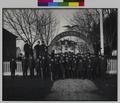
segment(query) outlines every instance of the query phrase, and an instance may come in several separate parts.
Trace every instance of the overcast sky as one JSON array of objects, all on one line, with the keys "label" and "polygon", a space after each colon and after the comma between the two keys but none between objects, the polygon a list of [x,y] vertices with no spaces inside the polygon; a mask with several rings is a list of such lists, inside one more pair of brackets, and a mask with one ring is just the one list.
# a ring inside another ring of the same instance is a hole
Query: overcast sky
[{"label": "overcast sky", "polygon": [[68,19],[69,20],[71,18],[72,18],[73,13],[77,11],[79,9],[53,9],[53,12],[56,16],[60,22],[59,26],[57,27],[59,27],[58,31],[59,29],[58,34],[64,31],[66,29],[62,26],[69,25]]}]

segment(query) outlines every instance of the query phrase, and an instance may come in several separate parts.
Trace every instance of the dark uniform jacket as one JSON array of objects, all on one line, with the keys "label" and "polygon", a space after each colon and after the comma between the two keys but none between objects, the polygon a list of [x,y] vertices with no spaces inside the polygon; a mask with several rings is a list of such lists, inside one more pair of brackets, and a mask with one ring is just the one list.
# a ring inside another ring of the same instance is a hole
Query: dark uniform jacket
[{"label": "dark uniform jacket", "polygon": [[28,59],[23,59],[22,62],[22,69],[23,71],[28,69],[29,63]]},{"label": "dark uniform jacket", "polygon": [[17,65],[15,59],[14,61],[10,61],[10,70],[13,71],[17,69]]},{"label": "dark uniform jacket", "polygon": [[29,52],[30,45],[29,44],[25,44],[24,46],[24,50],[25,52]]},{"label": "dark uniform jacket", "polygon": [[38,43],[34,48],[36,52],[36,55],[39,56],[40,50],[40,45]]}]

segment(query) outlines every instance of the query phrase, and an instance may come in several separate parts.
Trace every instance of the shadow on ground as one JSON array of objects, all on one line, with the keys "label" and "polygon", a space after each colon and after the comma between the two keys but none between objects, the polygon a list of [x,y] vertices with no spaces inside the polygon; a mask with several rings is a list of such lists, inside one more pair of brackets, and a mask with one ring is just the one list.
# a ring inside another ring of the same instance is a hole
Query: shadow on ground
[{"label": "shadow on ground", "polygon": [[50,93],[50,89],[52,86],[53,82],[49,80],[44,81],[39,79],[31,79],[29,78],[25,79],[21,77],[17,77],[13,79],[9,77],[3,77],[3,100],[12,101],[33,101],[44,100],[45,96],[49,94]]},{"label": "shadow on ground", "polygon": [[[21,76],[15,77],[13,80],[12,78],[8,76],[4,76],[3,79],[3,98],[2,96],[3,101],[46,101],[46,97],[52,92],[50,90],[53,84],[53,82],[49,80],[44,80],[44,81],[40,79],[34,78],[34,79],[19,77]],[[101,79],[96,79],[92,80],[96,85],[99,89],[98,90],[93,92],[92,94],[95,95],[93,94],[98,95],[102,95],[100,96],[105,98],[101,98],[100,101],[116,101],[117,99],[117,76],[108,76],[108,77]],[[48,102],[48,99],[47,100]]]}]

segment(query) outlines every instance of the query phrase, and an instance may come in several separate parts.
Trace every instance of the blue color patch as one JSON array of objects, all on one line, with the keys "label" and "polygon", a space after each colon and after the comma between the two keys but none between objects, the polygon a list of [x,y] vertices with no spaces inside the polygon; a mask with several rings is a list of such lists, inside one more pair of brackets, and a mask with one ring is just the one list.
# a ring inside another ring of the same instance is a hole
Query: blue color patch
[{"label": "blue color patch", "polygon": [[52,2],[47,4],[49,5],[47,6],[59,6],[59,3],[57,2]]}]

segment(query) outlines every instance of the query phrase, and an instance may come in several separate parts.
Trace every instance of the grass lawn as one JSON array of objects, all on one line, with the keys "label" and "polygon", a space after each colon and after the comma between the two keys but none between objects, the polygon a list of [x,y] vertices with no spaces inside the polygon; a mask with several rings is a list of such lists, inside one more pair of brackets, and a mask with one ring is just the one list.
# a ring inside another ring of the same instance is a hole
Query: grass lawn
[{"label": "grass lawn", "polygon": [[[45,101],[46,96],[50,94],[51,93],[50,90],[53,84],[53,82],[49,80],[43,80],[35,78],[31,79],[30,78],[26,78],[26,79],[20,76],[16,77],[13,80],[11,77],[7,76],[3,76],[3,101]],[[105,99],[102,100],[115,101],[117,100],[117,76],[110,76],[108,77],[107,77],[103,79],[96,79],[92,80],[96,85],[99,89],[99,90],[94,92],[94,94],[98,94],[104,97]]]}]

